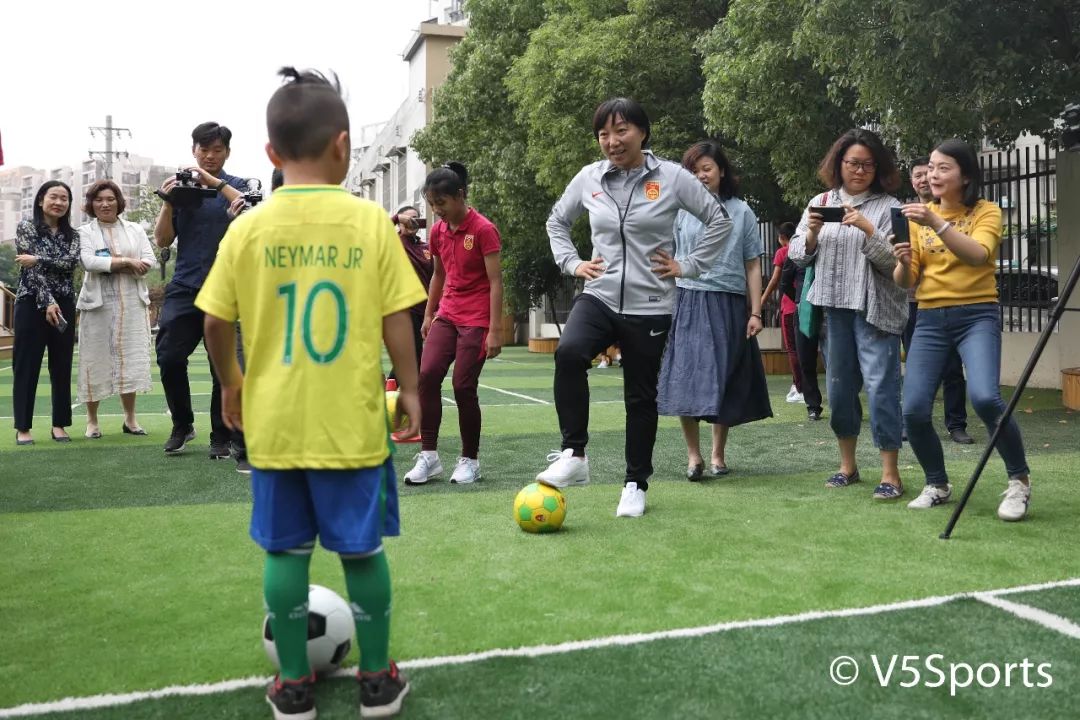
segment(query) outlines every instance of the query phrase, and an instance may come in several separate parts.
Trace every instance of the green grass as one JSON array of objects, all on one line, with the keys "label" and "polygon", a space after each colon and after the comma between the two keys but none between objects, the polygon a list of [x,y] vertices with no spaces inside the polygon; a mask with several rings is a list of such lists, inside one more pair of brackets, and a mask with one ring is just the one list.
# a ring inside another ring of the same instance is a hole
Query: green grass
[{"label": "green grass", "polygon": [[[623,414],[619,370],[593,371],[590,443],[593,485],[569,491],[567,527],[553,536],[520,533],[510,516],[513,496],[544,464],[544,454],[559,445],[555,408],[484,388],[483,481],[474,486],[402,487],[403,536],[386,542],[394,579],[393,655],[404,660],[865,605],[1080,577],[1073,530],[1080,505],[1072,486],[1078,454],[1075,416],[1060,407],[1060,392],[1026,391],[1018,418],[1027,441],[1035,488],[1029,521],[1009,525],[994,517],[1004,471],[994,456],[951,542],[937,539],[952,506],[924,513],[870,501],[877,456],[867,439],[859,449],[865,483],[843,491],[825,491],[822,480],[835,469],[836,447],[827,423],[807,423],[803,407],[784,404],[785,378],[770,378],[776,418],[731,430],[728,477],[691,485],[682,478],[686,455],[675,419],[661,419],[647,515],[632,521],[613,517],[622,476]],[[35,447],[15,449],[13,433],[0,434],[0,638],[0,706],[269,674],[260,639],[262,554],[247,536],[249,493],[246,477],[204,456],[208,417],[196,418],[201,436],[181,458],[160,452],[169,426],[159,390],[139,400],[140,418],[150,437],[120,436],[120,417],[103,420],[104,439],[84,441],[77,421],[70,446],[48,442],[48,417],[38,418]],[[1069,717],[1079,712],[1075,641],[980,603],[961,601],[940,608],[764,628],[533,659],[496,659],[474,664],[416,670],[406,717],[613,717],[745,717]],[[929,654],[972,663],[1039,657],[1063,669],[1051,689],[973,689],[952,698],[939,690],[877,687],[865,677],[849,689],[835,687],[826,676],[834,655]],[[73,715],[81,718],[268,717],[256,689],[208,698],[177,698]],[[551,358],[508,349],[504,362],[488,363],[480,382],[551,403]],[[1010,598],[1080,621],[1080,589],[1066,588]],[[320,717],[355,717],[354,687],[337,680],[320,688]],[[963,485],[981,449],[946,444],[945,453],[954,484]],[[312,581],[344,592],[337,558],[320,551],[312,564]],[[441,451],[445,463],[458,452],[455,409],[446,408]],[[916,463],[906,446],[900,459],[910,498],[922,482]],[[0,403],[9,402],[11,371],[0,371]],[[193,376],[210,387],[204,358],[193,358]],[[415,448],[405,445],[396,460],[402,472]],[[210,398],[195,397],[196,411],[205,412]],[[38,410],[49,408],[45,383]],[[119,413],[115,399],[100,412]],[[985,442],[985,428],[971,428]]]}]

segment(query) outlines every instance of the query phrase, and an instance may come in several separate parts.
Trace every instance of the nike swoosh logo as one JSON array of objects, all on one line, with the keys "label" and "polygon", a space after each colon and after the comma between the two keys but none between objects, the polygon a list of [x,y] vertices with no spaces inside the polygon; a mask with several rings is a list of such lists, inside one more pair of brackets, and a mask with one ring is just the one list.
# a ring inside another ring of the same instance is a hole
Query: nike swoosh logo
[{"label": "nike swoosh logo", "polygon": [[666,331],[650,331],[649,333],[650,337],[656,337],[663,334]]},{"label": "nike swoosh logo", "polygon": [[599,191],[601,192],[594,192],[592,193],[592,197],[595,198],[599,196],[604,194],[603,191]]}]

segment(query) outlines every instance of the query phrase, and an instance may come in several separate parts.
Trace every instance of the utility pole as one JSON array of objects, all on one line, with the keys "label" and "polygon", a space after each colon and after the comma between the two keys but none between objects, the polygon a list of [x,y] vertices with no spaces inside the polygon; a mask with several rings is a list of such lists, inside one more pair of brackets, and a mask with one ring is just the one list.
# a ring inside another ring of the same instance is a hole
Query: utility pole
[{"label": "utility pole", "polygon": [[105,138],[105,151],[89,150],[90,159],[102,159],[105,164],[105,179],[112,179],[112,168],[114,158],[122,157],[126,158],[130,155],[125,151],[113,151],[113,137],[121,138],[123,133],[127,133],[129,140],[132,136],[130,128],[117,128],[113,126],[111,114],[106,116],[105,126],[93,126],[89,128],[92,139],[99,133]]}]

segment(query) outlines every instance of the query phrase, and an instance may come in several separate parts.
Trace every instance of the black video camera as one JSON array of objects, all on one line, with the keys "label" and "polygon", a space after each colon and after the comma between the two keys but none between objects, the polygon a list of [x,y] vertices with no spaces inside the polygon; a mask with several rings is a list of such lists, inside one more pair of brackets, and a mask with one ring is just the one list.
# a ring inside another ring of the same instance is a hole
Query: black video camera
[{"label": "black video camera", "polygon": [[211,198],[217,196],[217,190],[201,186],[198,182],[196,174],[189,170],[182,169],[176,173],[176,183],[167,194],[156,189],[155,193],[163,200],[172,204],[174,208],[189,208],[198,207],[205,198]]},{"label": "black video camera", "polygon": [[260,180],[256,178],[249,178],[246,182],[246,188],[242,196],[244,200],[244,208],[241,213],[253,207],[261,202],[264,198],[262,191],[262,185]]}]

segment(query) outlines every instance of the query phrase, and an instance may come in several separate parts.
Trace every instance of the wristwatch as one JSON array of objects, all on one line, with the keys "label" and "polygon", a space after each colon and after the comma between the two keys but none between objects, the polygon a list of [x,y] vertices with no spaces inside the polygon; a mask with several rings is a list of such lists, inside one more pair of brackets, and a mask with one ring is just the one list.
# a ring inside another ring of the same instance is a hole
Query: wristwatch
[{"label": "wristwatch", "polygon": [[228,184],[226,180],[223,179],[220,183],[220,184],[215,187],[215,190],[220,193],[223,188]]}]

